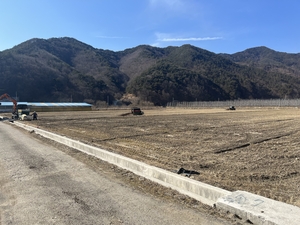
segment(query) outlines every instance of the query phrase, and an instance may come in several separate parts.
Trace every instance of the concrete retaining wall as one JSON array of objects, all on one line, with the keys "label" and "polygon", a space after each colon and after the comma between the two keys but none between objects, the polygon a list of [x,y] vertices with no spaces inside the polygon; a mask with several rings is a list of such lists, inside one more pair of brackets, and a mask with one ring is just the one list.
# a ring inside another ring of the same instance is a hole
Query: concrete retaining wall
[{"label": "concrete retaining wall", "polygon": [[214,206],[227,212],[230,212],[237,215],[244,220],[247,220],[253,224],[266,225],[283,225],[287,224],[292,225],[300,225],[300,208],[298,207],[283,203],[247,192],[241,191],[230,192],[180,175],[125,157],[105,150],[88,145],[78,141],[33,127],[17,122],[12,124],[14,124],[29,131],[33,131],[38,134],[55,141],[76,149],[103,160],[141,176],[165,186],[176,190],[181,193],[191,197],[207,205]]}]

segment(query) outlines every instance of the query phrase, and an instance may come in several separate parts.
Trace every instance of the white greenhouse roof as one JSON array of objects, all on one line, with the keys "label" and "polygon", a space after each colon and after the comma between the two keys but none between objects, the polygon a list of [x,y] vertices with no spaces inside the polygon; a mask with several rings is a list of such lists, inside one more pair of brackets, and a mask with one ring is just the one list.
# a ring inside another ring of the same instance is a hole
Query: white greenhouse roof
[{"label": "white greenhouse roof", "polygon": [[[53,102],[55,103],[38,102],[18,102],[18,106],[20,104],[26,104],[30,106],[47,107],[90,107],[93,105],[86,103],[71,103],[69,102],[65,103],[61,102],[57,103]],[[11,102],[0,102],[1,104],[1,106],[13,106],[13,103]]]}]

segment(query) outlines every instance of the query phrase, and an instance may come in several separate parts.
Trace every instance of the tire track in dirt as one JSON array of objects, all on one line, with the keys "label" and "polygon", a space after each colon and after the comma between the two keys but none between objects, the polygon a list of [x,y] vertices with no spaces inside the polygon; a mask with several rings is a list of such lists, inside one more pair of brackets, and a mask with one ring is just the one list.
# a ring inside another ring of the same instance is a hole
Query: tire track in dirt
[{"label": "tire track in dirt", "polygon": [[287,136],[291,135],[297,132],[287,132],[289,133],[274,136],[266,138],[257,139],[250,142],[246,143],[236,146],[234,146],[217,150],[214,151],[215,154],[218,154],[226,152],[231,151],[242,148],[247,147],[253,144],[257,144],[268,141],[281,138]]}]

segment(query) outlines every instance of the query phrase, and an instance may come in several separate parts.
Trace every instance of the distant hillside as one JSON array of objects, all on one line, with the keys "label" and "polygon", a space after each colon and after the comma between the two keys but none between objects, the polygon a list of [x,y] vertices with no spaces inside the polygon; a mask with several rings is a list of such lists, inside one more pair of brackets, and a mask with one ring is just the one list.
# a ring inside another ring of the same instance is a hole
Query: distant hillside
[{"label": "distant hillside", "polygon": [[266,47],[258,47],[254,48],[248,49],[247,50],[230,55],[228,54],[219,54],[226,58],[232,60],[232,61],[241,65],[246,65],[252,67],[256,67],[267,71],[281,73],[297,77],[300,77],[300,54],[293,54],[289,53],[277,52],[273,50]]},{"label": "distant hillside", "polygon": [[280,53],[264,47],[249,49],[242,52],[230,55],[226,54],[217,54],[189,45],[184,45],[180,47],[174,47],[160,48],[143,45],[117,52],[106,50],[96,49],[91,46],[71,38],[32,39],[18,45],[11,49],[0,52],[0,93],[8,93],[13,96],[17,92],[21,101],[72,101],[85,101],[91,103],[113,101],[122,99],[124,95],[133,94],[143,101],[149,101],[157,105],[163,105],[172,100],[189,101],[206,101],[210,100],[283,98],[283,97],[300,98],[298,91],[300,86],[300,58],[299,54]]},{"label": "distant hillside", "polygon": [[99,50],[71,38],[53,38],[48,40],[38,39],[33,39],[23,43],[9,50],[0,52],[0,70],[1,82],[0,87],[4,92],[13,93],[17,92],[21,100],[34,101],[68,101],[72,98],[75,101],[82,101],[86,100],[92,102],[96,100],[103,100],[108,98],[114,99],[115,93],[120,93],[120,96],[125,92],[126,84],[129,79],[126,74],[119,71],[117,64],[119,60],[114,52]]}]

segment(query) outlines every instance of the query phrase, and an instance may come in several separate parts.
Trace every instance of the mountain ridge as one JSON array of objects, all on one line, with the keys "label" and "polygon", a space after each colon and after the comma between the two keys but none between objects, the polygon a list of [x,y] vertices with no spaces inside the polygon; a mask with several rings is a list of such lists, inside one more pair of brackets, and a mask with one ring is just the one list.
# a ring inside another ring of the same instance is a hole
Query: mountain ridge
[{"label": "mountain ridge", "polygon": [[176,99],[182,101],[205,100],[212,100],[279,98],[285,97],[294,98],[300,97],[298,91],[300,84],[300,54],[293,54],[278,52],[266,47],[257,47],[233,54],[218,54],[190,45],[183,45],[179,47],[172,47],[160,48],[147,45],[140,45],[136,47],[115,52],[108,50],[98,49],[70,37],[42,39],[35,38],[24,42],[10,49],[0,52],[0,76],[1,80],[0,91],[7,93],[18,93],[22,100],[33,101],[69,101],[71,96],[74,101],[84,101],[94,104],[98,102],[107,102],[111,105],[115,101],[120,101],[124,95],[133,94],[143,101],[149,101],[156,105],[164,105],[169,101]]}]

